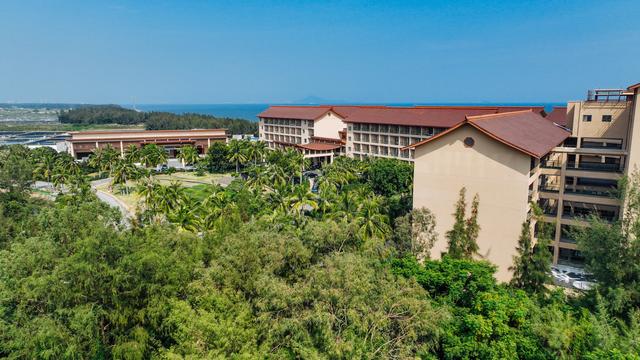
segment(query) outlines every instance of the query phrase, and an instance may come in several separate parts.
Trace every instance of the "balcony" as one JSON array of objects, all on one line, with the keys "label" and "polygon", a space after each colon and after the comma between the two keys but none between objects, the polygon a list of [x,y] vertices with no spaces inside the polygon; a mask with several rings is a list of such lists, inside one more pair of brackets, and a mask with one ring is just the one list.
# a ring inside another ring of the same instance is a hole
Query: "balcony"
[{"label": "balcony", "polygon": [[613,190],[606,190],[584,189],[574,189],[567,187],[565,187],[564,193],[567,194],[585,195],[590,196],[594,196],[610,198],[615,198],[617,194],[616,195],[616,190],[612,189]]},{"label": "balcony", "polygon": [[583,161],[579,163],[578,162],[577,167],[575,162],[567,162],[567,170],[581,170],[594,171],[609,172],[622,173],[622,165],[620,164],[605,163],[587,162]]},{"label": "balcony", "polygon": [[583,148],[594,149],[616,149],[621,150],[622,148],[622,144],[620,143],[606,143],[586,142],[582,142],[584,143],[580,146]]},{"label": "balcony", "polygon": [[584,221],[588,220],[589,217],[593,215],[597,216],[600,219],[609,222],[613,222],[618,219],[614,212],[604,211],[592,211],[588,209],[576,209],[572,212],[565,208],[565,211],[563,212],[562,219]]},{"label": "balcony", "polygon": [[549,168],[556,169],[560,169],[562,165],[562,162],[558,160],[541,160],[540,166],[543,168]]},{"label": "balcony", "polygon": [[560,187],[559,186],[551,185],[542,185],[538,187],[538,190],[542,192],[547,192],[558,193],[560,189]]}]

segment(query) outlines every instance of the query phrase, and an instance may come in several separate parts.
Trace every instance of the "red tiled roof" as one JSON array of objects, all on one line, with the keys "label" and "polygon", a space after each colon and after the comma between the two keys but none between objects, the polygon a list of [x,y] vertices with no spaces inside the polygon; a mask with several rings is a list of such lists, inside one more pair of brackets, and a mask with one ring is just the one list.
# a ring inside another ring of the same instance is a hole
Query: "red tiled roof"
[{"label": "red tiled roof", "polygon": [[272,106],[257,116],[264,118],[279,118],[315,120],[331,110],[341,117],[345,122],[354,123],[372,123],[381,124],[449,128],[462,121],[468,116],[498,113],[531,109],[539,113],[544,113],[544,107],[502,106],[426,106],[404,107],[382,106],[336,106],[324,105],[322,106]]},{"label": "red tiled roof", "polygon": [[466,120],[447,130],[435,136],[409,146],[406,148],[414,148],[422,145],[428,142],[438,139],[464,125],[470,125],[492,138],[533,157],[540,158],[545,155],[553,148],[569,137],[570,133],[545,119],[541,115],[529,110],[510,112],[496,114],[473,116],[468,116]]},{"label": "red tiled roof", "polygon": [[567,126],[567,107],[565,106],[563,107],[554,107],[552,111],[545,117],[547,120],[562,126]]},{"label": "red tiled roof", "polygon": [[342,147],[342,145],[338,144],[321,143],[317,143],[311,142],[313,143],[303,144],[297,144],[298,147],[309,150],[326,151],[338,149]]},{"label": "red tiled roof", "polygon": [[628,89],[630,91],[632,91],[638,88],[640,88],[640,83],[636,83],[636,84],[629,86]]},{"label": "red tiled roof", "polygon": [[293,119],[314,120],[320,117],[330,110],[332,106],[271,106],[257,116],[261,118],[274,118]]}]

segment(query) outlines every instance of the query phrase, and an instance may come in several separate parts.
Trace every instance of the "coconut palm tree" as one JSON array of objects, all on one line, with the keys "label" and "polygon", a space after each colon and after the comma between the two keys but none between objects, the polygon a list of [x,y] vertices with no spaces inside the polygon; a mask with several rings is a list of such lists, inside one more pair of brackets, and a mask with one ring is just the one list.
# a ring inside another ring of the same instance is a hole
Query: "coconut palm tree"
[{"label": "coconut palm tree", "polygon": [[138,146],[134,144],[130,144],[127,148],[125,152],[125,160],[130,163],[135,163],[140,161],[141,150]]},{"label": "coconut palm tree", "polygon": [[239,173],[241,164],[245,164],[247,161],[246,147],[245,142],[240,141],[236,140],[232,140],[229,144],[229,149],[228,158],[227,158],[230,162],[235,163],[236,169],[236,173]]},{"label": "coconut palm tree", "polygon": [[111,169],[115,164],[115,162],[119,159],[119,155],[118,151],[113,148],[109,143],[105,147],[99,148],[94,149],[89,159],[89,165],[97,169],[102,172],[106,172],[111,171]]},{"label": "coconut palm tree", "polygon": [[122,159],[114,165],[110,174],[111,180],[111,188],[115,185],[122,185],[125,193],[129,194],[129,189],[126,184],[128,180],[134,179],[137,174],[137,168],[131,163],[123,159]]},{"label": "coconut palm tree", "polygon": [[39,178],[50,183],[52,178],[56,164],[56,155],[51,153],[47,152],[40,155],[36,160],[36,165],[34,170],[34,174]]},{"label": "coconut palm tree", "polygon": [[388,234],[390,229],[388,223],[388,217],[380,213],[381,202],[378,197],[370,197],[372,198],[363,199],[359,207],[358,211],[354,220],[358,226],[358,234],[364,239],[369,239],[375,237],[379,237],[381,238]]},{"label": "coconut palm tree", "polygon": [[257,141],[253,143],[254,161],[258,161],[256,162],[261,163],[263,162],[268,148],[267,147],[267,143],[263,141]]},{"label": "coconut palm tree", "polygon": [[163,164],[167,162],[168,158],[167,154],[164,148],[159,146],[156,144],[147,144],[141,149],[140,154],[140,159],[145,167],[154,167],[160,164]]},{"label": "coconut palm tree", "polygon": [[301,217],[304,211],[310,210],[314,210],[318,208],[318,200],[317,195],[311,192],[310,188],[308,183],[304,183],[293,187],[292,192],[287,198],[287,202],[291,211]]},{"label": "coconut palm tree", "polygon": [[157,212],[159,208],[158,203],[160,192],[160,185],[158,181],[151,177],[147,177],[138,183],[138,185],[136,188],[137,193],[141,196],[147,209],[153,213]]},{"label": "coconut palm tree", "polygon": [[197,150],[194,146],[190,145],[182,146],[179,150],[178,158],[182,161],[183,165],[190,165],[196,163],[199,158],[199,155]]}]

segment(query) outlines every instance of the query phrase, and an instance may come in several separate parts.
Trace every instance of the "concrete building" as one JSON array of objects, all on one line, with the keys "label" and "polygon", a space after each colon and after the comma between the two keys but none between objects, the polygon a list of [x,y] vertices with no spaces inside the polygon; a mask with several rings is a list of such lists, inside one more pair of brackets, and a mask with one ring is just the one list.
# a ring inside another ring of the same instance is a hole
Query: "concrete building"
[{"label": "concrete building", "polygon": [[585,101],[569,102],[567,108],[556,108],[545,118],[531,111],[523,111],[466,117],[463,122],[433,137],[406,147],[415,151],[414,208],[426,207],[435,213],[439,237],[431,254],[437,258],[447,247],[445,235],[452,225],[455,204],[460,188],[466,187],[469,199],[476,193],[480,196],[479,214],[480,234],[478,240],[480,256],[499,266],[497,277],[501,280],[507,280],[512,276],[509,271],[522,224],[530,215],[529,202],[537,202],[544,211],[543,221],[553,223],[555,231],[552,248],[554,264],[580,266],[582,259],[570,234],[571,226],[588,226],[584,216],[595,214],[611,222],[619,218],[622,205],[616,197],[617,181],[637,168],[640,161],[640,104],[637,84],[626,89],[590,91]]},{"label": "concrete building", "polygon": [[111,131],[96,131],[70,132],[70,138],[66,140],[68,152],[77,159],[88,157],[95,149],[104,147],[110,145],[117,150],[124,154],[128,146],[132,144],[136,146],[141,147],[147,144],[156,144],[162,146],[169,153],[169,157],[175,157],[179,148],[185,145],[194,145],[200,154],[205,154],[212,142],[218,141],[227,142],[227,131],[224,129],[207,129],[205,130],[133,130]]},{"label": "concrete building", "polygon": [[363,158],[368,156],[394,158],[413,161],[413,150],[404,147],[435,135],[463,121],[467,115],[493,114],[526,109],[531,109],[544,115],[544,109],[540,107],[450,106],[426,106],[404,107],[376,106],[324,106],[272,106],[258,115],[260,119],[259,129],[260,139],[267,142],[270,148],[294,147],[304,152],[307,157],[322,161],[330,161],[335,155],[345,155],[357,158]]}]

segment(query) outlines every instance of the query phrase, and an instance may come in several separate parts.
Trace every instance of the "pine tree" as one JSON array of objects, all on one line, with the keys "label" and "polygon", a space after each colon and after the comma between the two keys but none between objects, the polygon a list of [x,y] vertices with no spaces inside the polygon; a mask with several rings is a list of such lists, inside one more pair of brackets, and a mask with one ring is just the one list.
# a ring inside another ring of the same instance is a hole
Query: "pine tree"
[{"label": "pine tree", "polygon": [[454,214],[455,221],[452,229],[447,232],[446,236],[448,240],[448,255],[453,258],[460,259],[464,257],[466,240],[466,228],[465,224],[466,210],[466,201],[465,197],[466,189],[464,186],[460,191]]},{"label": "pine tree", "polygon": [[514,273],[511,284],[530,293],[543,294],[546,290],[545,285],[551,283],[550,267],[551,265],[551,253],[547,250],[551,240],[551,231],[553,224],[544,222],[539,218],[541,211],[534,205],[533,211],[537,218],[538,235],[537,243],[533,243],[530,232],[530,225],[529,221],[525,221],[522,226],[522,231],[518,243],[517,254],[514,258],[514,265],[510,268]]},{"label": "pine tree", "polygon": [[517,251],[517,255],[513,256],[513,266],[508,269],[514,272],[511,281],[511,285],[523,289],[529,289],[529,280],[528,276],[531,270],[533,250],[532,241],[530,230],[530,221],[525,221],[522,225],[521,233],[518,242]]},{"label": "pine tree", "polygon": [[473,199],[471,209],[471,216],[467,219],[466,223],[465,234],[465,241],[463,249],[463,254],[465,258],[472,258],[473,255],[477,253],[479,248],[477,242],[478,234],[479,236],[480,227],[478,223],[478,217],[479,197],[477,193]]}]

